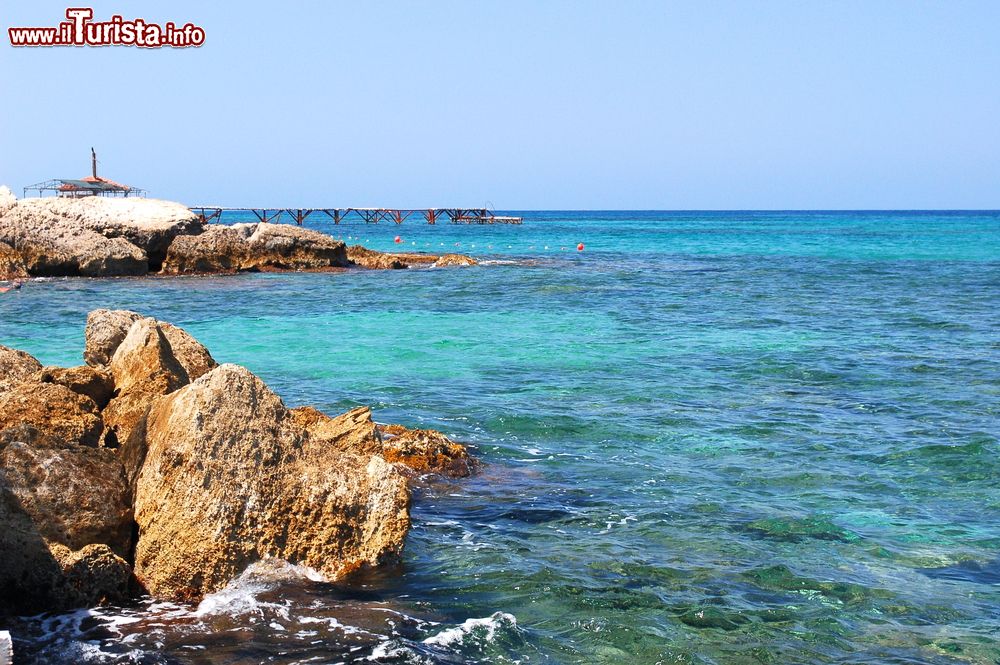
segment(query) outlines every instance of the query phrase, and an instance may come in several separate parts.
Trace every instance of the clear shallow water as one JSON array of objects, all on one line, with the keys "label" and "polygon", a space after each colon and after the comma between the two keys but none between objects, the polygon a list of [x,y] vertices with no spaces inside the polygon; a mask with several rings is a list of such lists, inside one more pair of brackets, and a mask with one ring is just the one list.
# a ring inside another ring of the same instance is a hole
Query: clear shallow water
[{"label": "clear shallow water", "polygon": [[523,227],[346,226],[333,232],[374,247],[464,251],[496,263],[471,269],[126,280],[52,280],[0,297],[0,343],[28,350],[48,364],[79,364],[86,312],[97,307],[128,307],[182,325],[208,345],[218,360],[244,364],[264,378],[290,405],[313,404],[331,412],[370,403],[378,419],[437,428],[474,445],[488,467],[477,479],[433,484],[417,496],[405,558],[399,566],[341,586],[310,581],[303,571],[279,567],[252,573],[198,607],[143,604],[25,620],[12,626],[20,653],[39,662],[297,663],[372,660],[382,662],[997,663],[1000,657],[1000,213],[580,213],[526,213]]}]

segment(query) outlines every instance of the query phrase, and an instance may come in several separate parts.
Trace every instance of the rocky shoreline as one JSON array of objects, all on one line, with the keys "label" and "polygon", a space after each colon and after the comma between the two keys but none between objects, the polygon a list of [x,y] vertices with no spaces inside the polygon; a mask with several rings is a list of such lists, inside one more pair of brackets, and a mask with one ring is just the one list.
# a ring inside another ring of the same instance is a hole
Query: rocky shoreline
[{"label": "rocky shoreline", "polygon": [[25,352],[0,346],[0,558],[0,613],[23,614],[124,601],[141,594],[172,600],[194,600],[219,589],[255,562],[275,558],[310,567],[329,580],[339,579],[360,568],[377,566],[400,555],[408,529],[411,484],[430,473],[459,478],[472,474],[478,465],[465,448],[436,431],[376,424],[365,406],[331,417],[311,407],[288,408],[260,379],[241,366],[216,363],[208,350],[181,328],[129,311],[95,310],[86,319],[84,365],[72,368],[46,367]]},{"label": "rocky shoreline", "polygon": [[268,271],[316,271],[354,268],[387,269],[476,265],[473,258],[459,254],[381,253],[359,246],[347,247],[344,242],[317,231],[286,224],[254,223],[228,225],[204,224],[196,214],[179,203],[150,199],[89,197],[16,199],[7,187],[0,187],[0,281],[32,277],[73,276],[98,277],[156,275],[211,274]]}]

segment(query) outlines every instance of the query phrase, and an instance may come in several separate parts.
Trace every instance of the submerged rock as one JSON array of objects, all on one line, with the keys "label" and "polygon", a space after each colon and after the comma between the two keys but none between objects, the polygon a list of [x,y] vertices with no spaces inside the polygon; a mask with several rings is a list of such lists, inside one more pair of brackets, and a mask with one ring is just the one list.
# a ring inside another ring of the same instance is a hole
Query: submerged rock
[{"label": "submerged rock", "polygon": [[152,594],[176,598],[193,598],[221,588],[250,564],[270,556],[313,568],[333,580],[363,565],[375,565],[401,551],[408,526],[408,494],[404,478],[382,458],[354,456],[310,440],[278,397],[245,368],[224,364],[172,394],[157,400],[145,418],[146,457],[136,484],[135,512],[139,530],[134,573]]},{"label": "submerged rock", "polygon": [[29,354],[25,352],[0,345],[0,395],[10,390],[43,368],[41,363]]},{"label": "submerged rock", "polygon": [[750,620],[739,612],[725,610],[720,608],[708,606],[688,610],[680,615],[679,620],[685,624],[699,629],[712,628],[727,630],[735,630]]},{"label": "submerged rock", "polygon": [[81,395],[62,385],[47,383],[40,383],[24,382],[0,395],[0,430],[21,425],[30,425],[45,433],[56,437],[69,443],[87,446],[98,446],[103,430],[103,423],[96,404],[88,397]]}]

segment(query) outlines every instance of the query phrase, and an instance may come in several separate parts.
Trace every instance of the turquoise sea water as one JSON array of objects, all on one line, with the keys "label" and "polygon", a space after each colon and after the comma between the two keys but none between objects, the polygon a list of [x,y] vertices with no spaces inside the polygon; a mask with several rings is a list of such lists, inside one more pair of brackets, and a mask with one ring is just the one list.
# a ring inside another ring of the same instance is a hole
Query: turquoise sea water
[{"label": "turquoise sea water", "polygon": [[522,227],[319,226],[374,248],[467,252],[487,261],[477,268],[195,278],[43,281],[0,297],[0,343],[28,350],[47,364],[80,364],[86,312],[97,307],[131,308],[183,326],[209,346],[217,360],[249,366],[291,405],[313,404],[332,413],[371,404],[377,420],[432,427],[474,445],[486,469],[472,480],[433,482],[415,497],[412,530],[401,565],[340,586],[312,582],[293,569],[248,576],[196,608],[152,603],[23,620],[12,627],[24,662],[258,663],[354,662],[689,663],[999,663],[1000,646],[1000,213],[782,213],[526,212]]}]

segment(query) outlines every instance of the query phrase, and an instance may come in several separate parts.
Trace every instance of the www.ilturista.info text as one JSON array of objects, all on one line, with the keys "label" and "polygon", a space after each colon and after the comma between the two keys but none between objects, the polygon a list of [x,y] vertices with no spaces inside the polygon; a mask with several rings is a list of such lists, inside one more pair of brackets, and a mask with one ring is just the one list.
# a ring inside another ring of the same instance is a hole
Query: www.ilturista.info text
[{"label": "www.ilturista.info text", "polygon": [[173,21],[161,25],[138,18],[129,21],[118,15],[113,15],[109,21],[93,22],[93,10],[89,8],[68,8],[65,13],[67,20],[54,27],[15,27],[7,28],[11,46],[134,46],[148,48],[173,47],[180,48],[201,46],[205,41],[205,29],[190,23],[178,27]]}]

